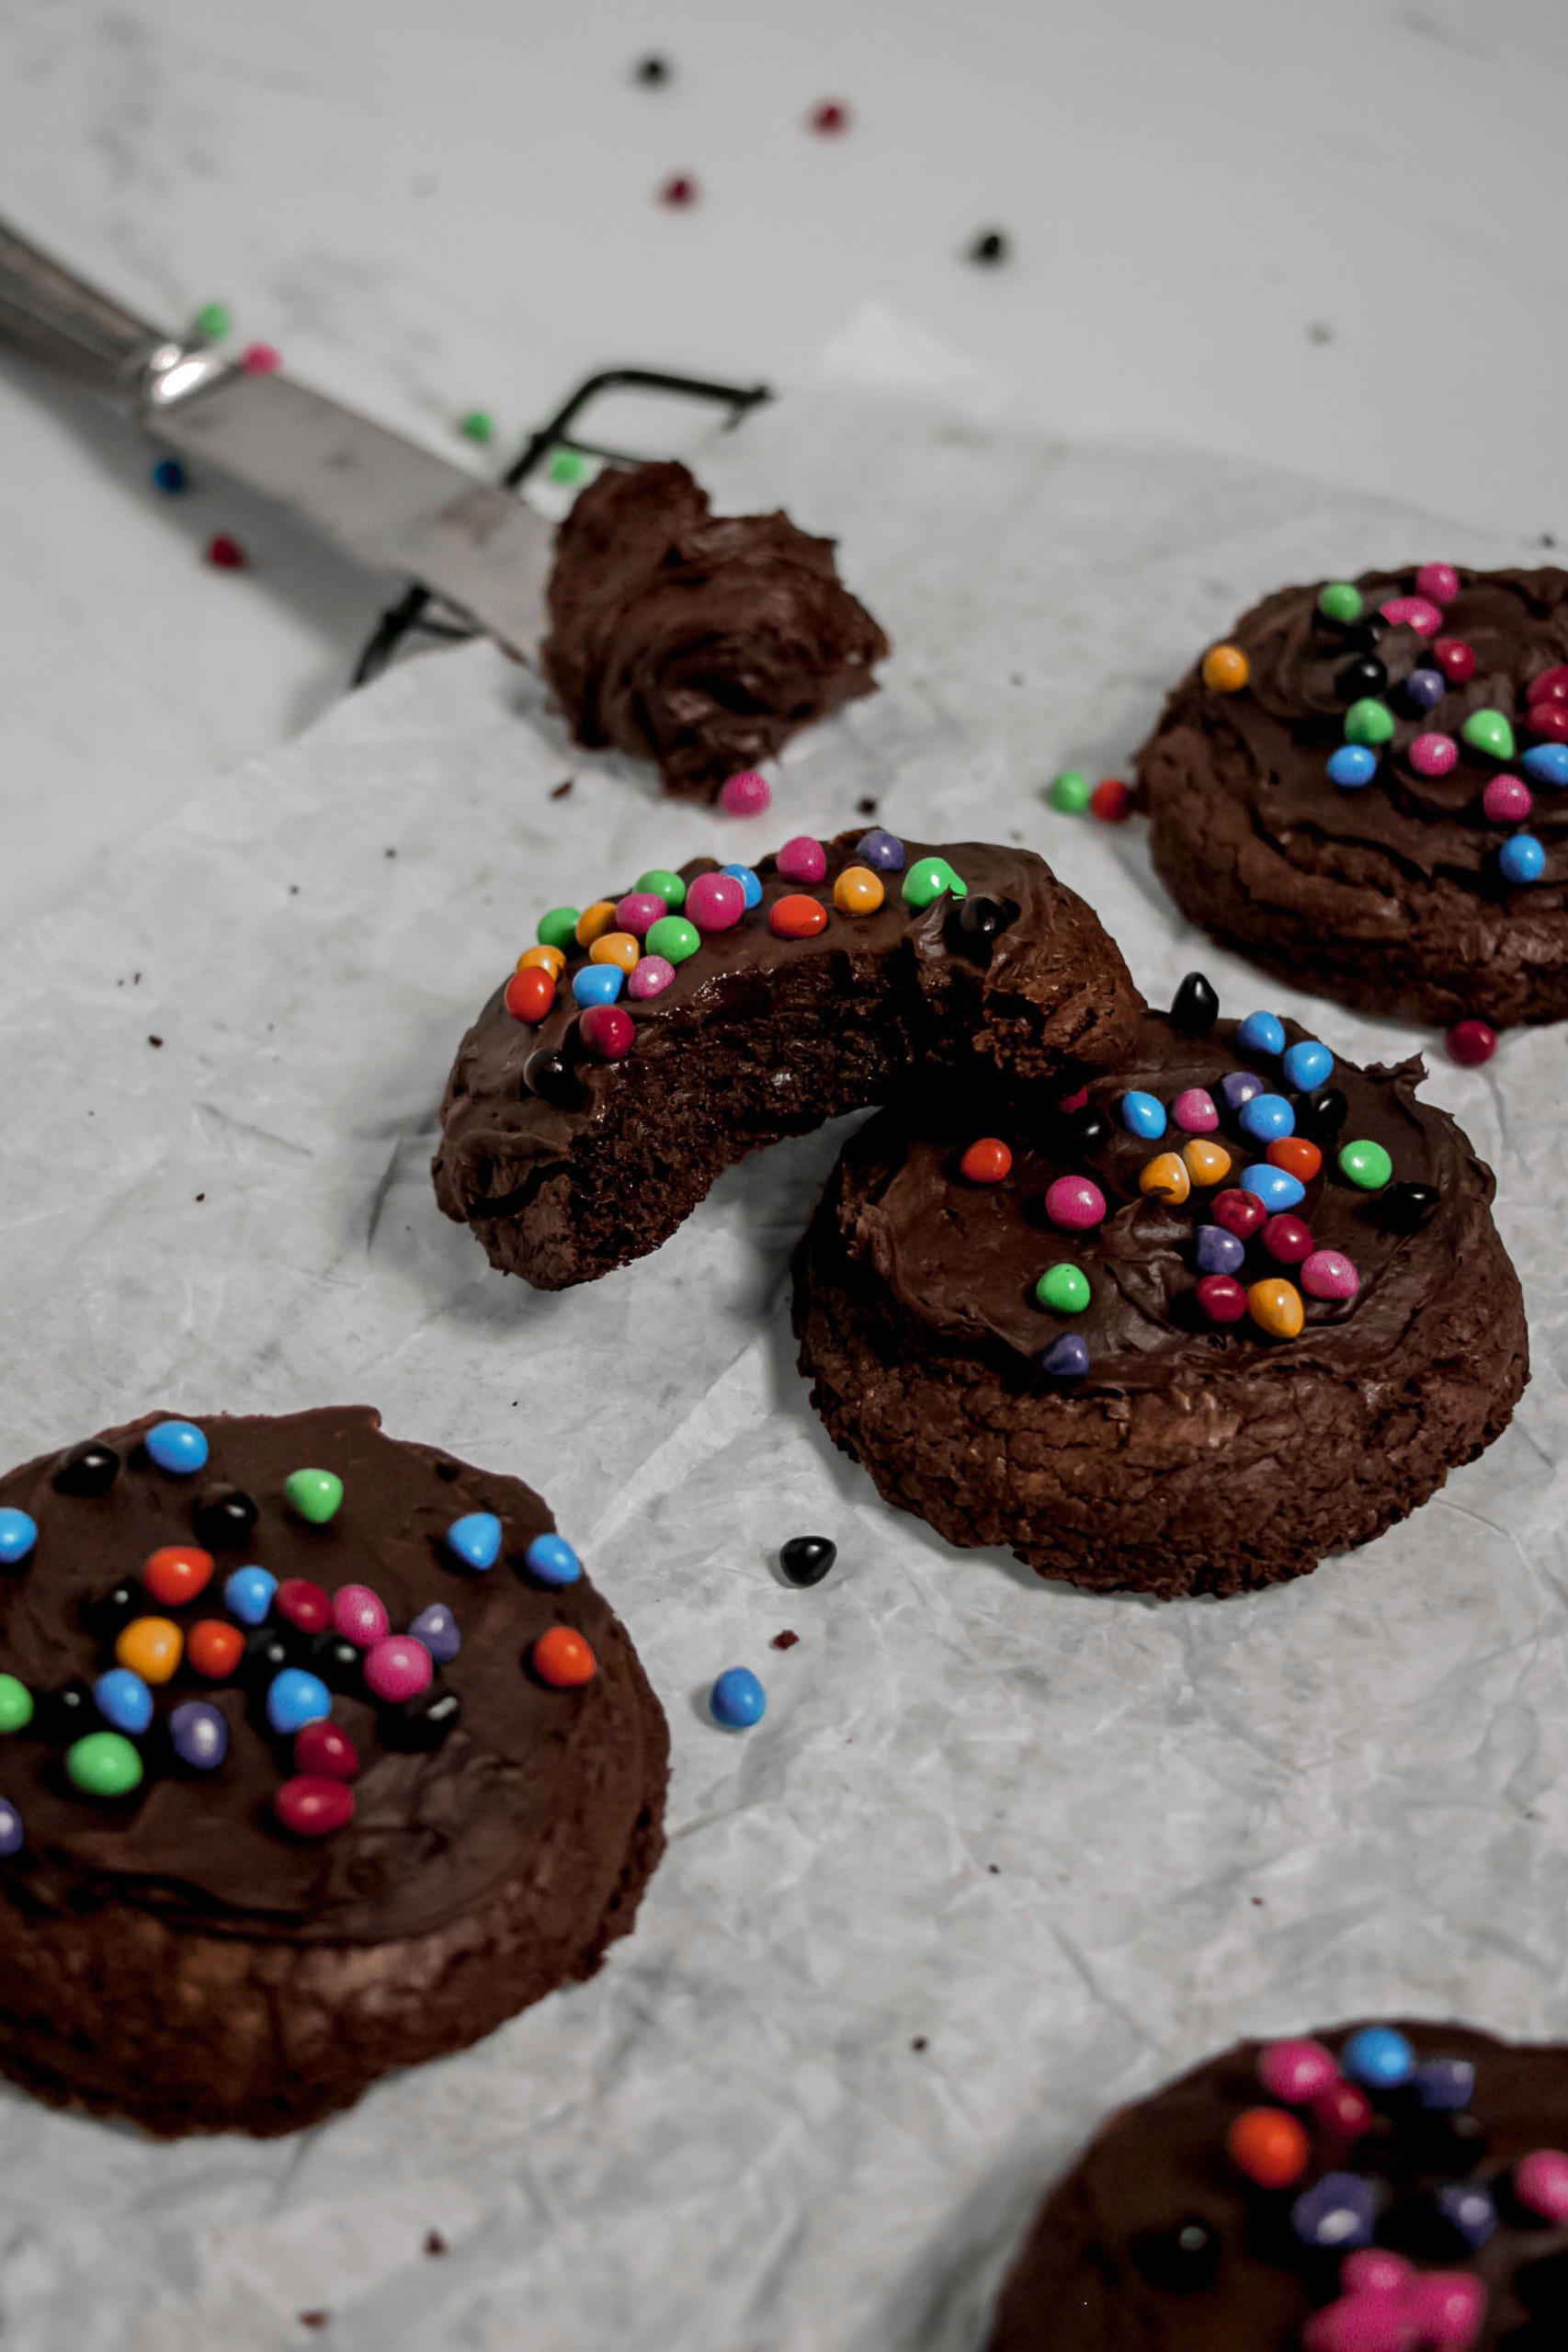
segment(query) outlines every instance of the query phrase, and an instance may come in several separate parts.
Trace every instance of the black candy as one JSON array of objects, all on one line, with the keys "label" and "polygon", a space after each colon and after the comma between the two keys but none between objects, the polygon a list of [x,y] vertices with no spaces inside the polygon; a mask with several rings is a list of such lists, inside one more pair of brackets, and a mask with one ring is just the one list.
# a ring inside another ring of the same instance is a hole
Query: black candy
[{"label": "black candy", "polygon": [[1063,1138],[1068,1153],[1085,1158],[1104,1148],[1110,1137],[1110,1125],[1106,1114],[1092,1105],[1086,1105],[1068,1116],[1063,1124]]},{"label": "black candy", "polygon": [[1218,2272],[1221,2248],[1217,2233],[1197,2217],[1189,2217],[1166,2231],[1146,2233],[1135,2241],[1131,2252],[1137,2267],[1152,2286],[1165,2291],[1199,2291],[1211,2285]]},{"label": "black candy", "polygon": [[1320,1144],[1331,1142],[1344,1126],[1348,1115],[1348,1104],[1342,1091],[1333,1086],[1297,1098],[1294,1106],[1297,1131]]},{"label": "black candy", "polygon": [[1172,1001],[1170,1017],[1174,1028],[1181,1034],[1192,1037],[1207,1036],[1211,1030],[1219,1016],[1220,1001],[1216,991],[1204,974],[1193,971],[1183,979]]},{"label": "black candy", "polygon": [[1403,2119],[1398,2136],[1401,2153],[1415,2171],[1424,2175],[1460,2177],[1471,2172],[1486,2154],[1487,2134],[1482,2122],[1470,2111],[1448,2112],[1417,2110]]},{"label": "black candy", "polygon": [[251,1690],[263,1695],[273,1678],[286,1667],[302,1664],[304,1645],[295,1630],[277,1624],[267,1624],[255,1630],[247,1638],[244,1653],[240,1662],[237,1678]]},{"label": "black candy", "polygon": [[311,1637],[303,1662],[308,1670],[315,1674],[332,1689],[339,1692],[362,1691],[364,1651],[346,1637],[331,1630],[324,1630]]},{"label": "black candy", "polygon": [[824,1537],[799,1536],[789,1540],[780,1547],[779,1559],[780,1571],[792,1585],[801,1587],[812,1586],[823,1581],[834,1567],[837,1556],[835,1542]]},{"label": "black candy", "polygon": [[110,1590],[83,1603],[81,1613],[83,1621],[87,1630],[100,1640],[112,1641],[128,1622],[145,1611],[149,1605],[143,1586],[137,1578],[123,1578]]},{"label": "black candy", "polygon": [[1568,2320],[1568,2250],[1522,2265],[1514,2277],[1514,2291],[1528,2311],[1537,2318]]},{"label": "black candy", "polygon": [[97,1497],[108,1493],[121,1467],[119,1456],[111,1449],[91,1440],[70,1449],[54,1474],[53,1486],[59,1493],[80,1497]]},{"label": "black candy", "polygon": [[69,1744],[90,1731],[103,1727],[91,1689],[84,1680],[76,1679],[55,1690],[36,1694],[32,1728],[44,1739],[62,1744]]},{"label": "black candy", "polygon": [[257,1506],[251,1497],[236,1488],[224,1486],[210,1490],[198,1500],[193,1510],[193,1528],[199,1542],[208,1551],[237,1550],[245,1546],[257,1520]]},{"label": "black candy", "polygon": [[670,77],[670,66],[662,56],[652,54],[642,58],[635,70],[635,79],[644,86],[656,86],[665,84]]},{"label": "black candy", "polygon": [[397,1707],[383,1710],[379,1718],[379,1729],[384,1744],[396,1749],[415,1752],[433,1750],[448,1737],[460,1721],[461,1704],[458,1692],[435,1682],[413,1699]]},{"label": "black candy", "polygon": [[1016,920],[1017,910],[984,895],[970,894],[961,901],[950,920],[950,936],[958,950],[983,966],[990,963],[995,937]]},{"label": "black candy", "polygon": [[1439,1196],[1437,1187],[1415,1182],[1401,1182],[1389,1187],[1382,1196],[1380,1203],[1381,1221],[1386,1230],[1396,1233],[1412,1234],[1426,1222],[1437,1206]]},{"label": "black candy", "polygon": [[1007,258],[1009,250],[1007,239],[1003,232],[994,230],[983,233],[977,237],[970,247],[969,256],[971,260],[987,266],[996,266]]},{"label": "black candy", "polygon": [[529,1054],[524,1065],[523,1077],[527,1088],[540,1098],[562,1108],[575,1108],[582,1098],[583,1089],[566,1057],[557,1051],[539,1047]]},{"label": "black candy", "polygon": [[1374,654],[1368,653],[1359,656],[1344,665],[1335,675],[1335,688],[1343,700],[1349,703],[1360,699],[1381,697],[1388,685],[1387,666]]}]

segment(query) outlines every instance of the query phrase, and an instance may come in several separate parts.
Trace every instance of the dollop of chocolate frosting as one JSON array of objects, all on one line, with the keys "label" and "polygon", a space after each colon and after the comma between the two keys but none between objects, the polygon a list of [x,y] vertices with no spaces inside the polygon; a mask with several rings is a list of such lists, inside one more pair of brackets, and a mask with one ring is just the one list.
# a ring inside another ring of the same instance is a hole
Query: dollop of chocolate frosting
[{"label": "dollop of chocolate frosting", "polygon": [[549,596],[551,631],[541,648],[542,664],[577,740],[590,747],[613,746],[657,765],[669,792],[712,801],[726,777],[774,755],[799,728],[875,689],[871,667],[890,652],[883,631],[837,578],[832,540],[802,533],[784,514],[722,517],[711,515],[708,496],[684,465],[673,462],[604,472],[582,493],[560,531]]},{"label": "dollop of chocolate frosting", "polygon": [[[437,1929],[520,1876],[535,1882],[542,1922],[602,1913],[625,1862],[632,1818],[663,1772],[663,1720],[624,1630],[587,1579],[547,1591],[519,1573],[527,1544],[554,1525],[543,1501],[523,1483],[384,1436],[373,1409],[349,1406],[276,1417],[201,1416],[210,1462],[188,1480],[161,1472],[138,1440],[158,1415],[102,1434],[123,1464],[106,1494],[84,1497],[56,1488],[61,1455],[43,1457],[0,1478],[0,1502],[28,1512],[40,1532],[28,1559],[0,1573],[0,1666],[40,1695],[80,1676],[89,1683],[113,1661],[82,1620],[82,1608],[139,1571],[155,1548],[193,1541],[193,1512],[204,1493],[227,1485],[251,1497],[259,1517],[242,1551],[218,1554],[213,1579],[197,1601],[165,1613],[184,1627],[223,1616],[222,1579],[240,1562],[324,1585],[364,1583],[381,1596],[398,1631],[432,1601],[451,1608],[462,1646],[436,1679],[460,1696],[462,1720],[433,1753],[405,1754],[382,1745],[370,1697],[336,1696],[331,1711],[360,1753],[353,1822],[317,1843],[294,1840],[273,1816],[273,1794],[292,1771],[291,1743],[269,1733],[259,1701],[235,1683],[215,1684],[183,1665],[156,1694],[158,1715],[198,1695],[221,1709],[230,1731],[228,1755],[212,1773],[187,1772],[160,1758],[149,1734],[145,1778],[131,1799],[111,1803],[78,1793],[63,1777],[61,1748],[29,1726],[0,1749],[0,1787],[22,1817],[26,1844],[0,1866],[17,1902],[58,1912],[116,1897],[210,1935],[237,1934],[294,1943],[376,1943]],[[598,1661],[594,1679],[574,1689],[546,1687],[527,1666],[533,1642],[557,1623],[582,1632]],[[346,1488],[341,1509],[326,1526],[308,1525],[288,1507],[283,1482],[301,1466],[335,1471]],[[502,1519],[502,1556],[488,1574],[462,1569],[442,1540],[455,1519],[479,1510]]]},{"label": "dollop of chocolate frosting", "polygon": [[[1474,651],[1474,675],[1464,684],[1449,683],[1436,707],[1417,713],[1405,707],[1399,689],[1414,670],[1434,668],[1432,641],[1406,623],[1389,624],[1379,614],[1381,604],[1416,593],[1415,568],[1360,575],[1365,618],[1350,628],[1335,624],[1317,610],[1318,585],[1289,587],[1266,599],[1239,620],[1228,637],[1249,660],[1249,683],[1233,694],[1210,689],[1197,666],[1171,695],[1158,734],[1186,724],[1200,727],[1210,746],[1210,763],[1221,786],[1245,803],[1256,831],[1290,858],[1295,843],[1312,869],[1333,863],[1329,844],[1344,844],[1343,880],[1369,880],[1356,855],[1358,846],[1395,858],[1414,872],[1507,896],[1496,867],[1496,850],[1516,826],[1489,820],[1482,796],[1493,776],[1517,771],[1517,761],[1496,761],[1467,746],[1461,733],[1466,718],[1485,708],[1508,718],[1521,752],[1531,745],[1527,690],[1530,681],[1568,660],[1568,571],[1554,567],[1481,573],[1460,570],[1458,596],[1443,608],[1440,637],[1460,639]],[[1381,694],[1395,722],[1369,786],[1342,789],[1327,774],[1327,759],[1342,743],[1349,697],[1338,683],[1349,665],[1369,652],[1383,665],[1389,680]],[[1547,853],[1544,874],[1527,894],[1529,905],[1542,907],[1541,888],[1568,882],[1568,794],[1538,785],[1528,826]],[[1459,758],[1444,777],[1421,776],[1408,757],[1416,736],[1435,733],[1455,739]]]},{"label": "dollop of chocolate frosting", "polygon": [[[1271,1059],[1238,1051],[1230,1019],[1197,1040],[1178,1033],[1166,1014],[1146,1013],[1127,1059],[1088,1083],[1088,1104],[1109,1126],[1105,1142],[1085,1153],[1074,1148],[1070,1123],[1050,1110],[982,1096],[931,1101],[865,1130],[851,1149],[858,1171],[847,1244],[912,1318],[963,1353],[979,1347],[1030,1363],[1068,1331],[1086,1342],[1090,1369],[1073,1392],[1198,1387],[1267,1353],[1286,1367],[1319,1364],[1342,1376],[1376,1378],[1388,1369],[1408,1324],[1489,1234],[1494,1178],[1448,1114],[1415,1098],[1422,1061],[1363,1070],[1339,1060],[1327,1084],[1344,1094],[1347,1117],[1293,1214],[1311,1229],[1314,1248],[1343,1252],[1358,1268],[1360,1290],[1348,1303],[1304,1298],[1305,1327],[1295,1340],[1270,1339],[1252,1319],[1212,1324],[1198,1307],[1194,1239],[1215,1197],[1267,1152],[1244,1135],[1219,1091],[1225,1074],[1248,1070],[1271,1092],[1289,1093]],[[1147,1161],[1187,1141],[1173,1125],[1153,1142],[1129,1132],[1117,1114],[1120,1096],[1136,1089],[1168,1104],[1188,1087],[1209,1091],[1222,1122],[1210,1140],[1230,1153],[1231,1173],[1175,1207],[1139,1187]],[[1435,1187],[1438,1202],[1414,1234],[1390,1230],[1384,1195],[1358,1188],[1337,1171],[1336,1150],[1354,1139],[1381,1143],[1392,1161],[1392,1183]],[[1089,1175],[1108,1201],[1106,1221],[1084,1232],[1059,1230],[1046,1214],[1045,1195],[1059,1176]],[[1092,1293],[1084,1312],[1062,1316],[1038,1304],[1034,1286],[1049,1266],[1066,1261],[1081,1268]],[[971,1185],[959,1172],[963,1149],[980,1133],[1007,1142],[1014,1159],[1006,1183]],[[1239,1281],[1298,1278],[1299,1267],[1274,1261],[1253,1238]],[[1290,1043],[1307,1033],[1286,1022]]]}]

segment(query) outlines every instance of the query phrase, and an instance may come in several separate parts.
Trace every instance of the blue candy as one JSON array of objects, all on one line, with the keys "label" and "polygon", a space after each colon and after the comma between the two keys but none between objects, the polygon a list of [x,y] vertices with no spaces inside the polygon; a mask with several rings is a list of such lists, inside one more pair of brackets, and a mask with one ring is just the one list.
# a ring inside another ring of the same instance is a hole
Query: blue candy
[{"label": "blue candy", "polygon": [[1252,1165],[1244,1169],[1239,1180],[1240,1187],[1258,1199],[1271,1212],[1293,1209],[1302,1200],[1305,1188],[1301,1182],[1284,1169],[1265,1163]]},{"label": "blue candy", "polygon": [[204,1468],[209,1459],[209,1444],[201,1429],[188,1421],[172,1419],[155,1425],[146,1432],[143,1440],[147,1453],[156,1466],[172,1475],[189,1476]]},{"label": "blue candy", "polygon": [[23,1844],[23,1831],[21,1819],[16,1808],[7,1801],[0,1800],[0,1858],[7,1858],[18,1851]]},{"label": "blue candy", "polygon": [[133,1737],[144,1733],[150,1726],[154,1710],[152,1691],[142,1677],[130,1669],[117,1666],[102,1674],[93,1685],[94,1698],[99,1712],[112,1729]]},{"label": "blue candy", "polygon": [[155,461],[151,469],[150,478],[154,487],[165,494],[176,495],[182,494],[188,486],[185,467],[177,458],[165,457]]},{"label": "blue candy", "polygon": [[310,1723],[327,1719],[331,1709],[331,1695],[322,1679],[301,1668],[285,1667],[274,1678],[267,1693],[266,1710],[271,1729],[280,1735],[290,1735]]},{"label": "blue candy", "polygon": [[445,1540],[448,1550],[466,1565],[478,1571],[486,1571],[494,1567],[501,1549],[503,1530],[499,1517],[493,1513],[481,1511],[468,1514],[455,1521],[446,1531]]},{"label": "blue candy", "polygon": [[254,1627],[261,1625],[267,1618],[278,1580],[260,1565],[250,1564],[239,1567],[229,1574],[223,1587],[224,1603],[230,1613],[242,1622]]},{"label": "blue candy", "polygon": [[1375,2215],[1370,2182],[1358,2175],[1329,2171],[1294,2200],[1290,2212],[1291,2226],[1300,2241],[1310,2247],[1341,2252],[1366,2246],[1372,2241]]},{"label": "blue candy", "polygon": [[1327,763],[1327,772],[1331,780],[1343,789],[1359,789],[1370,783],[1376,772],[1378,763],[1376,754],[1367,746],[1357,744],[1343,744],[1331,755]]},{"label": "blue candy", "polygon": [[1369,2026],[1351,2036],[1340,2054],[1341,2072],[1347,2079],[1369,2089],[1392,2089],[1408,2082],[1415,2069],[1415,2054],[1407,2039],[1392,2027]]},{"label": "blue candy", "polygon": [[1264,1144],[1293,1133],[1295,1122],[1294,1112],[1289,1101],[1280,1095],[1264,1093],[1250,1098],[1242,1108],[1238,1122],[1244,1133],[1254,1141]]},{"label": "blue candy", "polygon": [[744,1667],[733,1667],[721,1674],[713,1684],[710,1697],[710,1709],[715,1721],[726,1728],[738,1729],[749,1728],[761,1720],[766,1709],[766,1694],[763,1685],[750,1670]]},{"label": "blue candy", "polygon": [[1518,834],[1504,841],[1498,852],[1498,866],[1505,879],[1512,884],[1527,884],[1539,880],[1544,869],[1545,858],[1543,846],[1537,837],[1528,834]]},{"label": "blue candy", "polygon": [[38,1535],[37,1525],[28,1513],[11,1506],[0,1507],[0,1562],[7,1566],[14,1565],[26,1558],[33,1550]]},{"label": "blue candy", "polygon": [[548,1585],[558,1587],[574,1583],[582,1574],[580,1560],[573,1546],[559,1534],[546,1533],[535,1538],[525,1552],[525,1564],[529,1574],[538,1581]]},{"label": "blue candy", "polygon": [[1521,763],[1526,773],[1534,780],[1560,789],[1568,787],[1568,744],[1551,742],[1535,746],[1524,753]]},{"label": "blue candy", "polygon": [[1199,1228],[1195,1237],[1195,1258],[1199,1271],[1203,1274],[1235,1274],[1242,1266],[1245,1254],[1244,1244],[1239,1236],[1218,1225],[1205,1224]]},{"label": "blue candy", "polygon": [[873,828],[863,835],[857,846],[856,855],[858,860],[880,871],[892,872],[902,870],[905,863],[905,853],[903,842],[884,829]]},{"label": "blue candy", "polygon": [[1118,1105],[1119,1114],[1125,1128],[1131,1133],[1147,1140],[1158,1139],[1165,1132],[1166,1114],[1164,1107],[1157,1097],[1146,1092],[1132,1090],[1122,1095]]},{"label": "blue candy", "polygon": [[612,962],[587,963],[574,973],[571,985],[574,998],[578,1006],[607,1006],[615,1003],[620,994],[625,977],[619,967]]},{"label": "blue candy", "polygon": [[1474,2183],[1457,2182],[1445,2184],[1437,2190],[1435,2201],[1444,2219],[1471,2252],[1479,2250],[1495,2232],[1498,2218],[1494,2202],[1486,2190]]},{"label": "blue candy", "polygon": [[436,1603],[428,1606],[416,1616],[408,1628],[409,1633],[425,1646],[437,1665],[448,1664],[457,1655],[461,1644],[460,1633],[452,1612],[445,1604]]},{"label": "blue candy", "polygon": [[1265,1082],[1252,1072],[1240,1071],[1224,1074],[1220,1082],[1220,1091],[1227,1108],[1233,1112],[1239,1111],[1245,1103],[1267,1091]]},{"label": "blue candy", "polygon": [[190,1700],[174,1709],[167,1721],[170,1744],[180,1761],[193,1768],[205,1771],[214,1769],[223,1759],[229,1745],[229,1732],[225,1718],[217,1707],[204,1700]]},{"label": "blue candy", "polygon": [[1333,1053],[1318,1040],[1307,1040],[1290,1047],[1283,1058],[1282,1068],[1287,1081],[1300,1091],[1310,1091],[1323,1085],[1335,1067]]},{"label": "blue candy", "polygon": [[744,864],[735,863],[723,866],[721,870],[723,874],[740,881],[744,894],[744,903],[747,911],[753,909],[761,902],[762,885],[755,871]]},{"label": "blue candy", "polygon": [[1058,1379],[1080,1379],[1086,1375],[1089,1369],[1089,1349],[1081,1335],[1064,1334],[1040,1353],[1039,1359],[1041,1369],[1051,1377]]},{"label": "blue candy", "polygon": [[1235,1036],[1235,1045],[1239,1051],[1262,1052],[1272,1056],[1283,1053],[1286,1040],[1283,1025],[1276,1016],[1266,1011],[1254,1011],[1239,1024]]},{"label": "blue candy", "polygon": [[1475,2068],[1471,2062],[1457,2059],[1439,2059],[1418,2065],[1414,2077],[1414,2085],[1422,2108],[1433,2112],[1458,2112],[1467,2108],[1474,2092]]}]

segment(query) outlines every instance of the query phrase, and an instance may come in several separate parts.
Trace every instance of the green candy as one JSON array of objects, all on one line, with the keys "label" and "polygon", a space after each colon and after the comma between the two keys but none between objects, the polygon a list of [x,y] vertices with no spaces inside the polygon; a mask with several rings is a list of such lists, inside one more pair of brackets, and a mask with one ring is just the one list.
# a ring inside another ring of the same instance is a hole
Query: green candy
[{"label": "green candy", "polygon": [[34,1704],[31,1694],[21,1681],[10,1674],[0,1674],[0,1734],[10,1733],[25,1729],[34,1717]]},{"label": "green candy", "polygon": [[1086,1308],[1090,1301],[1090,1285],[1080,1268],[1071,1263],[1063,1262],[1051,1266],[1039,1279],[1036,1286],[1036,1299],[1040,1306],[1059,1314],[1078,1314]]},{"label": "green candy", "polygon": [[1373,746],[1389,743],[1394,733],[1394,719],[1385,703],[1372,698],[1362,698],[1353,702],[1346,710],[1344,722],[1345,738],[1347,743]]},{"label": "green candy", "polygon": [[313,1525],[324,1525],[335,1516],[344,1499],[343,1481],[335,1473],[322,1469],[303,1468],[291,1472],[285,1482],[285,1494],[290,1504],[300,1517]]},{"label": "green candy", "polygon": [[668,869],[648,869],[638,879],[633,891],[659,896],[664,899],[667,913],[675,913],[684,905],[686,894],[686,884],[679,875]]},{"label": "green candy", "polygon": [[465,414],[460,421],[459,431],[463,437],[477,445],[488,445],[494,437],[494,420],[488,412],[476,409]]},{"label": "green candy", "polygon": [[1049,789],[1051,804],[1061,812],[1080,815],[1088,807],[1092,788],[1087,778],[1080,771],[1067,770],[1060,773],[1053,778]]},{"label": "green candy", "polygon": [[558,484],[574,485],[582,482],[588,472],[587,460],[574,449],[562,449],[555,453],[549,467],[549,479]]},{"label": "green candy", "polygon": [[1493,708],[1483,708],[1473,712],[1464,721],[1461,733],[1466,744],[1498,760],[1511,759],[1515,756],[1516,739],[1511,723],[1504,712]]},{"label": "green candy", "polygon": [[945,859],[939,857],[928,857],[918,860],[906,870],[903,884],[903,896],[905,903],[916,908],[925,908],[945,892],[958,899],[967,895],[967,886]]},{"label": "green candy", "polygon": [[1359,1139],[1346,1143],[1338,1153],[1338,1165],[1341,1173],[1358,1187],[1369,1190],[1378,1190],[1387,1187],[1392,1176],[1392,1165],[1390,1153],[1381,1144],[1370,1140]]},{"label": "green candy", "polygon": [[142,1758],[131,1741],[115,1732],[101,1732],[86,1734],[70,1746],[64,1758],[66,1773],[74,1787],[87,1795],[108,1798],[125,1796],[140,1786],[143,1774]]},{"label": "green candy", "polygon": [[197,312],[193,323],[196,333],[205,340],[215,342],[222,340],[230,334],[232,325],[231,314],[224,305],[215,301],[202,306]]},{"label": "green candy", "polygon": [[548,911],[538,922],[536,936],[539,944],[559,949],[569,954],[577,944],[575,936],[576,926],[581,915],[581,910],[568,906],[560,906]]},{"label": "green candy", "polygon": [[697,952],[700,945],[700,935],[690,922],[679,915],[667,915],[658,920],[648,929],[643,944],[645,953],[662,956],[675,966],[683,962]]},{"label": "green candy", "polygon": [[1319,593],[1317,602],[1318,610],[1328,619],[1343,625],[1351,625],[1361,618],[1364,608],[1364,600],[1358,589],[1349,582],[1328,583]]}]

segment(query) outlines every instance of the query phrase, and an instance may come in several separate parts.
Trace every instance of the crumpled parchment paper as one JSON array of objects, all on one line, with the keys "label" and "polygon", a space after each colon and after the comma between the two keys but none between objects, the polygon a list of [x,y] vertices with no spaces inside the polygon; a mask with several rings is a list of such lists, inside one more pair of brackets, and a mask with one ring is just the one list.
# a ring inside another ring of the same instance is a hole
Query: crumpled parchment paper
[{"label": "crumpled parchment paper", "polygon": [[[1115,831],[1051,812],[1040,787],[1062,764],[1114,769],[1143,737],[1165,684],[1255,596],[1287,579],[1413,558],[1529,561],[1529,551],[1290,479],[1187,454],[1067,449],[868,382],[823,384],[716,441],[700,470],[723,505],[770,504],[841,538],[844,572],[895,640],[884,692],[791,748],[770,816],[745,824],[660,801],[648,773],[573,750],[533,680],[482,644],[406,665],[273,758],[210,791],[0,954],[0,1265],[8,1460],[147,1407],[283,1409],[341,1398],[377,1403],[390,1427],[533,1480],[630,1625],[673,1723],[670,1848],[636,1926],[594,1984],[551,1998],[472,2052],[380,2085],[353,2114],[289,2142],[162,2145],[0,2092],[0,2307],[6,2341],[39,2352],[253,2352],[319,2340],[340,2352],[971,2352],[1027,2212],[1101,2113],[1245,2030],[1301,2028],[1359,2011],[1460,2015],[1515,2034],[1568,2034],[1564,1480],[1563,1032],[1512,1035],[1487,1070],[1431,1075],[1499,1174],[1499,1219],[1526,1280],[1536,1374],[1512,1431],[1415,1518],[1365,1551],[1261,1597],[1158,1607],[1048,1587],[1002,1555],[953,1553],[830,1450],[792,1367],[786,1261],[841,1135],[810,1137],[734,1171],[663,1253],[591,1288],[547,1297],[495,1276],[428,1187],[435,1106],[459,1034],[547,907],[705,849],[742,858],[853,820],[863,797],[893,829],[1028,841],[1096,903],[1152,997],[1199,962],[1233,1012],[1281,1004],[1358,1060],[1435,1042],[1285,994],[1184,929],[1152,879],[1141,824]],[[726,1737],[701,1706],[715,1672],[744,1661],[767,1683],[763,1725]],[[832,1533],[841,1565],[813,1592],[785,1587],[771,1555],[797,1531]]]}]

